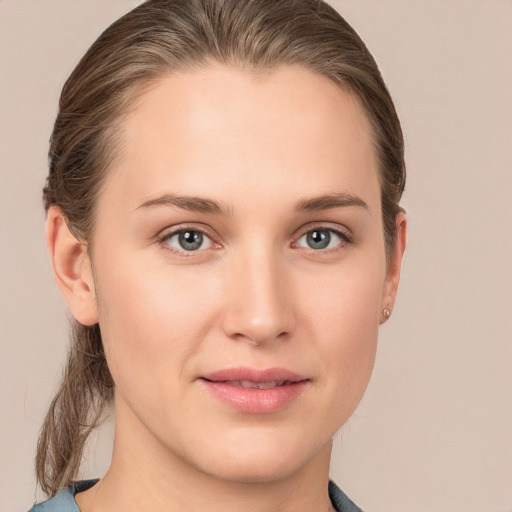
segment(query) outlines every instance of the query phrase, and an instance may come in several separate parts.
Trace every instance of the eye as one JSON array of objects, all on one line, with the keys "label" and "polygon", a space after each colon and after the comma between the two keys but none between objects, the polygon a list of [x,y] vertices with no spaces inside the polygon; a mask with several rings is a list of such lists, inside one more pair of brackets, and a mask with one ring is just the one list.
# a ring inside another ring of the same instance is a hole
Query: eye
[{"label": "eye", "polygon": [[297,246],[317,250],[330,249],[341,245],[350,241],[347,235],[343,232],[325,228],[320,228],[311,230],[302,235],[296,243]]},{"label": "eye", "polygon": [[165,235],[162,237],[161,242],[166,244],[179,251],[192,252],[211,248],[213,244],[212,240],[204,233],[198,230],[192,229],[182,229]]}]

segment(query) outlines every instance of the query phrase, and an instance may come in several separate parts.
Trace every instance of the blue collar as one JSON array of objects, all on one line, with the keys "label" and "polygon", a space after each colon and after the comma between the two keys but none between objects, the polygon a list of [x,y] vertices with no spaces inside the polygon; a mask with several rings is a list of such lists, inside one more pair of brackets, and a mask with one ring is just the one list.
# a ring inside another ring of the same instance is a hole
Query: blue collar
[{"label": "blue collar", "polygon": [[[75,494],[87,490],[97,483],[98,479],[86,480],[75,482],[58,492],[55,496],[48,500],[39,504],[34,505],[29,512],[80,512],[77,504],[75,500]],[[337,512],[362,512],[337,486],[334,482],[329,481],[329,496],[333,505]]]}]

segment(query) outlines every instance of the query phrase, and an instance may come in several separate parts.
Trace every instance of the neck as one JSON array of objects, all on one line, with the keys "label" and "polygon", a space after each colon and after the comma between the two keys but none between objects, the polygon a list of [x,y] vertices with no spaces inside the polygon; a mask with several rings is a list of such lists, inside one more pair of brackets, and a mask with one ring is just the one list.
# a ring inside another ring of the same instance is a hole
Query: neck
[{"label": "neck", "polygon": [[322,446],[314,456],[297,470],[271,476],[266,481],[232,480],[219,478],[215,475],[208,474],[172,453],[150,436],[144,436],[144,427],[139,424],[139,432],[130,429],[126,431],[117,421],[112,463],[109,470],[99,483],[89,490],[77,495],[76,500],[82,512],[132,512],[143,510],[158,512],[178,511],[183,512],[236,512],[243,510],[254,512],[325,512],[333,510],[328,495],[328,484],[331,443]]}]

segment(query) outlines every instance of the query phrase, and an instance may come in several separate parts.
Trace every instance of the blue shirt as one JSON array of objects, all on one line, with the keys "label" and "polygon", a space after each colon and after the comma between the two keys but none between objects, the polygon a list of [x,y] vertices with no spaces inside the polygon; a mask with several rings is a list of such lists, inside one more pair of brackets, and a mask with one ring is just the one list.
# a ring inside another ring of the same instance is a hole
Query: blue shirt
[{"label": "blue shirt", "polygon": [[[81,512],[75,500],[75,494],[79,492],[84,491],[92,487],[98,480],[87,480],[74,483],[58,492],[55,496],[44,502],[34,505],[29,512]],[[333,505],[337,512],[362,512],[331,480],[329,483],[329,496]]]}]

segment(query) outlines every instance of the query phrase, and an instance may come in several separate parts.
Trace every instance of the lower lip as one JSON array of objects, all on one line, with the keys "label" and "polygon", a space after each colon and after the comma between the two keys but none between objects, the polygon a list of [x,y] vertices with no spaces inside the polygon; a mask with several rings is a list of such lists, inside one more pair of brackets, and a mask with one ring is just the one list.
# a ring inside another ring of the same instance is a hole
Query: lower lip
[{"label": "lower lip", "polygon": [[231,385],[225,382],[214,382],[203,379],[200,380],[212,394],[221,401],[234,408],[242,412],[256,414],[267,414],[276,412],[286,407],[299,397],[303,392],[308,381],[306,380],[266,389],[251,388],[247,388]]}]

